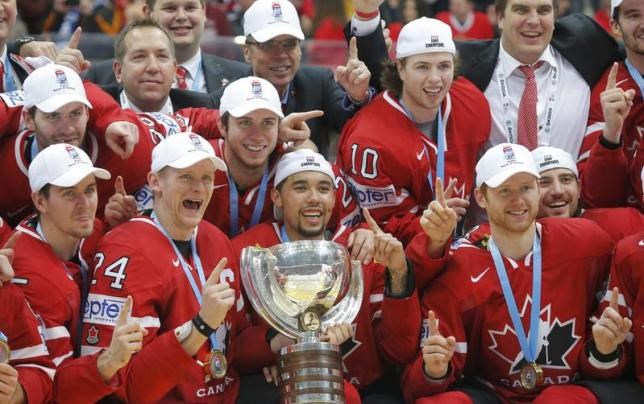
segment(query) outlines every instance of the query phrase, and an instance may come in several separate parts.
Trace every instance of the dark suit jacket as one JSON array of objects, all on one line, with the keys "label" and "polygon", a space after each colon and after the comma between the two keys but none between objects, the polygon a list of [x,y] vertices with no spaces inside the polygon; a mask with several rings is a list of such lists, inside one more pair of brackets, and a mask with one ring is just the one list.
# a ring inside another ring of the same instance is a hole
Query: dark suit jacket
[{"label": "dark suit jacket", "polygon": [[[202,62],[207,92],[212,94],[216,92],[222,85],[241,77],[245,76],[249,68],[247,64],[222,58],[214,55],[208,54],[202,52]],[[85,76],[86,79],[100,85],[116,85],[117,83],[112,69],[113,59],[94,63]]]},{"label": "dark suit jacket", "polygon": [[[301,66],[291,83],[285,114],[296,112],[304,112],[312,110],[322,110],[326,113],[322,117],[309,120],[307,124],[311,130],[311,139],[317,146],[321,154],[328,156],[330,130],[340,132],[345,122],[354,115],[358,108],[352,105],[348,111],[343,108],[343,102],[346,92],[335,82],[331,69],[311,66]],[[218,103],[223,93],[223,88],[214,95]],[[250,69],[246,71],[246,76],[253,75]]]},{"label": "dark suit jacket", "polygon": [[[591,88],[595,85],[607,67],[614,61],[619,60],[623,57],[615,40],[609,35],[592,19],[582,14],[573,14],[556,20],[551,45],[567,59],[581,75]],[[474,83],[481,91],[485,90],[491,81],[500,49],[500,39],[456,42],[460,63],[458,73],[464,76]],[[374,33],[364,37],[358,37],[358,53],[372,73],[372,79],[379,80],[380,65],[382,61],[388,58],[383,38],[382,31],[377,29]],[[350,38],[350,22],[345,27],[345,37]],[[379,82],[373,84],[379,86]]]},{"label": "dark suit jacket", "polygon": [[[206,94],[189,90],[171,89],[169,94],[173,109],[175,111],[185,108],[191,108],[201,107],[215,109],[216,102],[211,94]],[[123,88],[119,85],[101,85],[100,87],[109,94],[120,104],[120,94]]]}]

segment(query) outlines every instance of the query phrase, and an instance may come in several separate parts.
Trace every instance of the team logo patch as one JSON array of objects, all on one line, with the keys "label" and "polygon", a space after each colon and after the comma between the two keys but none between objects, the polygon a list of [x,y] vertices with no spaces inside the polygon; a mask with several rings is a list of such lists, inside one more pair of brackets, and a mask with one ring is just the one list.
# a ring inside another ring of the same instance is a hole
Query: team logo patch
[{"label": "team logo patch", "polygon": [[96,345],[99,341],[99,331],[96,327],[93,326],[88,330],[88,334],[86,340],[90,345]]},{"label": "team logo patch", "polygon": [[114,326],[117,322],[119,313],[123,306],[124,306],[127,299],[105,295],[90,293],[88,296],[83,319],[85,323],[92,324]]},{"label": "team logo patch", "polygon": [[280,3],[276,2],[273,2],[272,5],[272,15],[274,19],[282,19],[283,17],[282,9]]},{"label": "team logo patch", "polygon": [[68,154],[70,159],[72,160],[68,165],[68,167],[71,166],[78,164],[83,164],[83,162],[80,155],[76,149],[72,146],[68,145],[69,146],[65,146],[65,150],[66,150]]},{"label": "team logo patch", "polygon": [[435,35],[431,35],[433,36],[430,36],[430,39],[431,43],[437,43],[439,41],[439,37]]},{"label": "team logo patch", "polygon": [[199,136],[193,133],[188,136],[194,148],[195,149],[191,151],[205,151],[203,147],[203,145]]},{"label": "team logo patch", "polygon": [[260,98],[262,97],[262,88],[261,83],[257,80],[253,80],[251,83],[251,89],[252,93],[255,97]]},{"label": "team logo patch", "polygon": [[69,87],[68,79],[67,78],[65,72],[61,69],[56,69],[55,72],[56,79],[56,83],[62,88]]},{"label": "team logo patch", "polygon": [[514,153],[514,151],[511,146],[507,145],[503,147],[503,151],[504,159],[506,160],[508,164],[515,163],[516,163],[516,157]]}]

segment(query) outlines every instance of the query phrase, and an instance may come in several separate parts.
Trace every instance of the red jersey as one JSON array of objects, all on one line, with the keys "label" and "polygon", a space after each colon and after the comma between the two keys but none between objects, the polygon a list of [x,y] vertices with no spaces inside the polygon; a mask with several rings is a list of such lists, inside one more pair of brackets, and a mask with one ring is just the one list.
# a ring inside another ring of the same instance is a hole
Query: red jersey
[{"label": "red jersey", "polygon": [[611,238],[615,243],[628,236],[635,234],[644,229],[644,216],[637,209],[631,208],[599,208],[595,209],[588,209],[583,211],[580,217],[590,220],[598,224]]},{"label": "red jersey", "polygon": [[[398,100],[386,91],[380,95],[357,113],[344,127],[338,148],[337,162],[344,174],[359,205],[370,209],[372,215],[385,231],[393,234],[406,245],[420,231],[419,217],[433,198],[433,188],[436,175],[436,143],[422,133],[408,116]],[[463,78],[455,80],[441,107],[442,118],[445,129],[445,184],[450,179],[457,179],[455,196],[468,199],[473,188],[475,167],[479,152],[489,137],[491,123],[487,101],[482,93],[470,82]]]},{"label": "red jersey", "polygon": [[[230,223],[233,213],[230,208],[231,194],[229,173],[217,170],[215,176],[212,197],[204,215],[205,220],[215,225],[230,237],[235,235]],[[360,223],[361,219],[360,211],[347,186],[346,182],[339,168],[332,164],[333,169],[336,176],[335,180],[337,200],[332,213],[329,227],[334,228],[340,225],[346,225],[352,227]],[[252,186],[243,191],[239,191],[237,195],[238,219],[238,230],[235,234],[240,234],[249,229],[256,206],[261,198],[261,179]],[[270,194],[273,184],[277,162],[284,152],[282,147],[278,146],[269,158],[267,170],[267,180],[266,189],[263,196],[263,205],[259,208],[260,214],[258,223],[269,222],[274,219],[274,207]],[[225,142],[223,138],[211,141],[217,156],[225,160],[224,154]]]},{"label": "red jersey", "polygon": [[4,246],[4,245],[11,235],[13,231],[13,230],[9,224],[4,220],[0,216],[0,247]]},{"label": "red jersey", "polygon": [[620,62],[616,80],[618,86],[625,91],[631,89],[636,92],[630,112],[624,122],[621,135],[623,146],[616,150],[608,150],[599,143],[599,139],[602,135],[605,125],[600,98],[601,93],[605,90],[610,68],[606,70],[599,81],[592,90],[591,97],[588,124],[579,154],[578,165],[582,187],[582,199],[587,207],[609,207],[628,206],[637,207],[642,203],[635,198],[632,189],[625,188],[628,183],[627,176],[628,168],[632,163],[636,151],[644,135],[644,104],[643,97],[638,86],[631,76],[623,62]]},{"label": "red jersey", "polygon": [[620,315],[629,317],[633,322],[630,333],[626,339],[628,351],[633,352],[636,376],[641,384],[644,384],[644,346],[642,342],[644,338],[644,230],[620,240],[615,249],[607,291],[596,314],[597,317],[601,316],[603,309],[609,305],[612,289],[617,286],[620,292],[618,300]]},{"label": "red jersey", "polygon": [[[38,222],[36,215],[22,221],[15,229],[23,234],[18,239],[14,248],[13,266],[15,273],[14,283],[22,288],[27,299],[34,311],[43,319],[43,335],[52,361],[57,368],[53,391],[53,400],[61,402],[84,402],[97,400],[113,391],[113,387],[103,382],[96,366],[96,356],[77,363],[72,373],[61,371],[62,363],[74,362],[73,354],[80,337],[81,313],[81,290],[84,278],[89,285],[89,276],[87,262],[91,259],[97,241],[103,234],[102,223],[95,219],[94,232],[89,238],[81,240],[77,258],[65,262],[59,258],[49,244],[39,233],[37,228]],[[76,382],[83,381],[83,391],[91,395],[82,395],[75,383],[69,383],[69,378]],[[83,375],[80,380],[76,375]]]},{"label": "red jersey", "polygon": [[443,11],[436,14],[435,18],[449,25],[451,29],[454,40],[468,40],[477,39],[481,40],[494,38],[494,31],[486,14],[479,11],[474,11],[468,14],[466,20],[462,23],[452,14],[448,11]]},{"label": "red jersey", "polygon": [[[624,360],[611,369],[600,369],[593,366],[585,352],[585,343],[591,337],[589,319],[598,303],[597,295],[602,289],[608,274],[613,245],[608,237],[596,224],[584,219],[543,219],[537,228],[541,235],[542,265],[542,285],[538,351],[536,362],[544,371],[544,386],[534,391],[527,391],[520,386],[519,371],[526,362],[517,339],[491,254],[486,247],[490,231],[487,224],[480,226],[452,245],[448,256],[433,262],[438,265],[445,264],[445,268],[439,277],[433,281],[422,297],[422,312],[435,311],[441,335],[456,337],[456,349],[450,365],[451,370],[443,381],[429,382],[424,374],[422,353],[407,369],[404,376],[404,391],[408,400],[445,391],[463,375],[475,378],[491,388],[505,401],[531,401],[548,385],[571,383],[579,373],[589,377],[615,377],[623,370]],[[532,296],[532,253],[519,262],[504,256],[504,263],[525,331],[529,331]],[[426,320],[422,332],[424,338],[429,334]]]},{"label": "red jersey", "polygon": [[[384,292],[386,267],[373,263],[362,267],[364,292],[361,308],[353,324],[354,337],[341,345],[345,379],[361,390],[383,377],[387,366],[391,363],[403,365],[414,356],[413,347],[417,345],[418,332],[416,327],[420,326],[420,316],[418,299],[415,292],[409,297],[400,299],[387,297]],[[234,249],[240,253],[244,247],[257,245],[268,248],[288,241],[281,238],[281,223],[263,223],[249,230],[232,240]],[[346,246],[351,230],[343,226],[329,239]],[[413,330],[406,338],[394,330]]]},{"label": "red jersey", "polygon": [[[175,328],[189,321],[198,313],[200,306],[170,242],[149,217],[140,216],[120,225],[102,239],[95,255],[94,276],[83,321],[82,347],[83,354],[89,354],[109,345],[118,314],[128,295],[133,297],[132,317],[148,330],[149,334],[144,338],[142,350],[133,356],[128,367],[127,386],[118,392],[132,402],[207,402],[234,403],[239,389],[238,369],[243,368],[251,362],[260,368],[274,361],[274,356],[265,340],[266,327],[249,327],[245,316],[244,303],[239,292],[239,276],[237,264],[230,242],[224,234],[209,223],[201,221],[196,233],[196,243],[206,280],[221,258],[228,257],[228,266],[220,276],[236,290],[237,304],[229,310],[222,325],[216,329],[216,338],[220,349],[225,353],[228,363],[228,372],[223,379],[207,379],[199,362],[204,362],[211,345],[207,341],[194,358],[187,356],[174,333]],[[201,292],[198,278],[194,274],[194,279]],[[188,263],[193,268],[194,264],[191,257]]]},{"label": "red jersey", "polygon": [[40,333],[38,320],[26,301],[23,292],[15,285],[8,283],[0,287],[0,330],[5,336],[11,351],[11,359],[9,364],[18,371],[18,381],[23,389],[28,403],[41,403],[46,401],[50,396],[55,367],[48,357],[48,352]]}]

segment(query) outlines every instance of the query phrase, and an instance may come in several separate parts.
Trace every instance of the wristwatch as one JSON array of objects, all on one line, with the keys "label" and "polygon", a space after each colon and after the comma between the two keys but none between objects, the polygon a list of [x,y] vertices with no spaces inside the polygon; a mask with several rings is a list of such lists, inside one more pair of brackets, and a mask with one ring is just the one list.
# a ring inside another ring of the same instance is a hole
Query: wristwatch
[{"label": "wristwatch", "polygon": [[193,328],[193,324],[191,320],[175,328],[174,332],[176,337],[179,342],[180,343],[181,343],[187,338],[188,338],[191,333]]},{"label": "wristwatch", "polygon": [[10,53],[19,54],[20,52],[20,48],[25,44],[35,41],[35,38],[30,36],[20,36],[15,39],[10,47],[9,51]]}]

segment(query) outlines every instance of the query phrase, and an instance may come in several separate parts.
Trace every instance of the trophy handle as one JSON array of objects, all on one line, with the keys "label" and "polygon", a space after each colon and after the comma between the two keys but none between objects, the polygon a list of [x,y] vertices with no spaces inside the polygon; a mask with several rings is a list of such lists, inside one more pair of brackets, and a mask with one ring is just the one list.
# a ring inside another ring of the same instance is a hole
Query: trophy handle
[{"label": "trophy handle", "polygon": [[357,315],[360,309],[363,300],[364,290],[363,274],[360,260],[352,260],[351,263],[352,269],[351,274],[352,274],[349,288],[344,298],[324,315],[322,317],[322,322],[325,324],[330,324],[351,323]]}]

